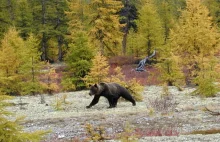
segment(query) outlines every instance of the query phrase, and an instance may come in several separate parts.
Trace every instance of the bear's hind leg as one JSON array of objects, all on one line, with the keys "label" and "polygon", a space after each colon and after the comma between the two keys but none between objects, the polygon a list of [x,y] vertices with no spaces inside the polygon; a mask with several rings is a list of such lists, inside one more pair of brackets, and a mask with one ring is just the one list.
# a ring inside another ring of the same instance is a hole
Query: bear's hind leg
[{"label": "bear's hind leg", "polygon": [[127,92],[126,94],[122,94],[121,96],[128,101],[130,101],[133,105],[134,107],[136,104],[136,103],[132,96],[129,94],[129,96]]},{"label": "bear's hind leg", "polygon": [[117,103],[119,98],[114,98],[113,101],[113,106],[116,107],[117,107]]},{"label": "bear's hind leg", "polygon": [[108,108],[113,108],[114,107],[113,104],[113,98],[108,98],[109,106]]},{"label": "bear's hind leg", "polygon": [[118,98],[108,98],[109,104],[109,108],[113,108],[118,106],[117,105]]}]

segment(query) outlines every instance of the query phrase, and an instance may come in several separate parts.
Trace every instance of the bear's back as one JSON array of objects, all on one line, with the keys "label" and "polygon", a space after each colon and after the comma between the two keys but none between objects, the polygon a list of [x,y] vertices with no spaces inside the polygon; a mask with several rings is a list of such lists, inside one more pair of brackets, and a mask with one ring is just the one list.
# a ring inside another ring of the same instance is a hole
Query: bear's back
[{"label": "bear's back", "polygon": [[115,94],[119,94],[127,92],[127,89],[126,89],[122,86],[116,83],[106,83],[107,87],[108,85],[108,89],[111,93]]}]

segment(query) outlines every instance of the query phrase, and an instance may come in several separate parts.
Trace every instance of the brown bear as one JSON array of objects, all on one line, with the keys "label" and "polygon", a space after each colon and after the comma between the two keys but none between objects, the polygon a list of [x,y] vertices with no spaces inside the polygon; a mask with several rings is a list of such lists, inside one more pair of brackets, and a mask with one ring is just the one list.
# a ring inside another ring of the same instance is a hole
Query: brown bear
[{"label": "brown bear", "polygon": [[92,101],[89,106],[86,106],[86,108],[89,108],[93,106],[98,103],[100,96],[103,96],[107,98],[109,103],[109,108],[113,108],[117,106],[118,99],[121,97],[122,97],[127,100],[131,102],[135,107],[136,103],[135,101],[127,89],[116,83],[101,83],[99,84],[91,85],[89,94],[90,96],[94,95],[94,97]]}]

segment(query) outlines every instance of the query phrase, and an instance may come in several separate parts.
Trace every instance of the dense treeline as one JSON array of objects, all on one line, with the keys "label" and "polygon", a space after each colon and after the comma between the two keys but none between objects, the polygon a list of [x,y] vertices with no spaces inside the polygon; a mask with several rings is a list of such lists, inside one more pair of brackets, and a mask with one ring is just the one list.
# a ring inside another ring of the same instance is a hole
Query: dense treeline
[{"label": "dense treeline", "polygon": [[[155,16],[147,13],[147,11],[152,12],[158,15],[157,17],[160,22],[155,21],[156,23],[150,26],[164,27],[164,33],[157,33],[157,35],[166,39],[167,39],[169,32],[169,28],[171,28],[180,15],[179,10],[185,7],[185,0],[148,0],[113,0],[109,1],[77,0],[38,0],[40,1],[32,0],[2,0],[0,10],[0,38],[2,39],[5,33],[9,28],[14,27],[19,31],[19,36],[25,40],[31,32],[38,40],[38,48],[41,53],[41,60],[50,60],[51,62],[62,61],[64,57],[69,50],[71,44],[79,31],[85,32],[85,36],[89,36],[88,40],[93,41],[91,46],[98,47],[107,55],[114,55],[127,54],[133,50],[130,46],[128,38],[129,33],[133,30],[137,33],[137,30],[142,28],[143,23],[138,26],[138,20],[143,19],[145,14],[150,20]],[[147,27],[152,30],[155,28],[147,26]],[[142,4],[146,2],[151,4]],[[147,9],[144,11],[140,9],[142,9]]]},{"label": "dense treeline", "polygon": [[[216,81],[215,69],[217,68],[217,61],[216,54],[219,48],[218,30],[219,22],[219,8],[220,2],[216,0],[37,0],[0,0],[0,38],[1,42],[0,53],[0,82],[1,86],[0,91],[7,94],[25,94],[46,91],[52,85],[42,85],[39,80],[43,78],[47,78],[48,81],[53,80],[53,76],[50,77],[51,71],[46,75],[47,77],[42,77],[42,68],[49,68],[41,61],[54,62],[64,62],[67,66],[63,77],[62,84],[67,90],[82,89],[85,84],[85,78],[92,66],[91,62],[97,52],[109,58],[123,55],[136,57],[140,58],[151,55],[155,49],[157,52],[157,66],[162,75],[161,79],[169,85],[181,85],[183,82],[187,84],[201,84],[201,82],[205,82],[212,86],[211,82]],[[58,88],[54,86],[51,88]]]}]

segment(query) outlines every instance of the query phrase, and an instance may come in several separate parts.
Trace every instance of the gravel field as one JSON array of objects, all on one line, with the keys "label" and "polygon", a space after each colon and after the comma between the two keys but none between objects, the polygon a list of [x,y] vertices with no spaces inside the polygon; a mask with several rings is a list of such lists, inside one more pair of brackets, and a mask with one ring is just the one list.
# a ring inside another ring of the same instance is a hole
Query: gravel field
[{"label": "gravel field", "polygon": [[[117,108],[107,109],[108,105],[106,98],[101,98],[98,104],[90,109],[84,108],[92,101],[93,97],[89,96],[87,91],[82,91],[56,94],[52,96],[44,95],[45,97],[46,104],[40,104],[40,96],[22,96],[23,109],[20,109],[20,97],[15,97],[11,102],[16,105],[7,108],[9,110],[16,113],[16,116],[26,116],[24,126],[26,131],[45,130],[49,130],[53,131],[44,140],[48,142],[58,142],[75,141],[76,138],[82,139],[86,134],[85,125],[88,123],[95,127],[96,126],[103,126],[107,135],[114,136],[123,131],[127,123],[134,130],[141,130],[145,132],[142,138],[139,139],[140,142],[149,141],[156,142],[161,141],[172,142],[176,141],[181,142],[209,141],[214,142],[220,141],[220,134],[215,134],[203,135],[199,134],[195,135],[184,135],[190,132],[198,130],[211,130],[216,129],[220,130],[220,115],[211,115],[209,112],[205,111],[205,107],[217,112],[220,110],[220,94],[213,98],[203,98],[189,95],[195,88],[186,88],[182,91],[178,91],[177,87],[169,87],[169,91],[172,96],[161,100],[162,88],[157,86],[146,86],[143,92],[144,98],[144,102],[137,102],[137,106],[132,106],[131,102],[121,101],[119,102]],[[66,104],[62,104],[59,107],[60,110],[56,110],[56,104],[57,100],[61,101],[65,97]],[[167,131],[179,136],[165,136]],[[158,132],[158,129],[162,136],[156,136],[151,132]],[[146,132],[150,132],[151,136],[146,136]]]}]

